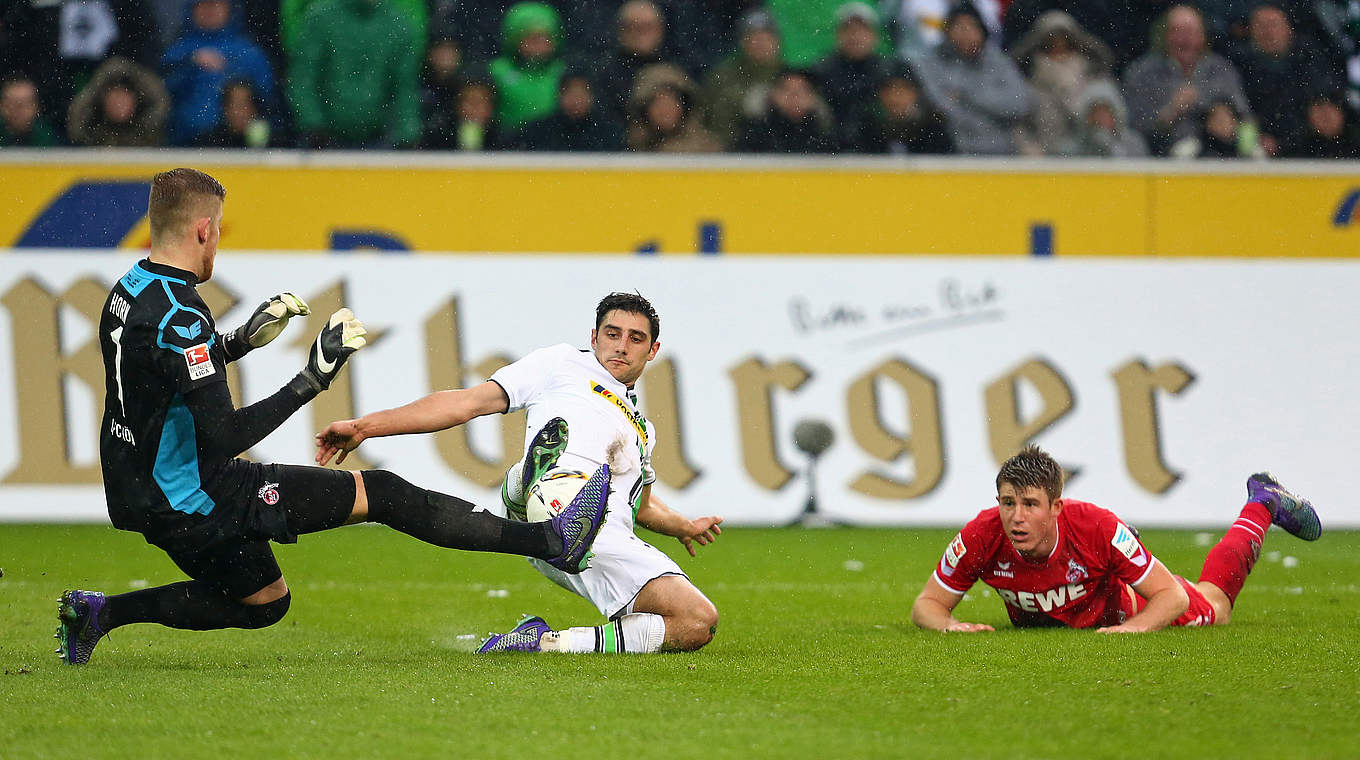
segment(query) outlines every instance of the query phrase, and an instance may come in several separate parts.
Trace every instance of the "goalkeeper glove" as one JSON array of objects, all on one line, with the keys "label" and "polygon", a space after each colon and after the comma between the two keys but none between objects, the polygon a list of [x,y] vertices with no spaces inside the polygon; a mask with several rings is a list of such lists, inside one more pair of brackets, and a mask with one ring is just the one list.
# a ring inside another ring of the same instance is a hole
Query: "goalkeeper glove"
[{"label": "goalkeeper glove", "polygon": [[238,359],[253,349],[266,345],[280,334],[291,317],[295,315],[306,315],[310,313],[308,305],[298,296],[286,292],[274,296],[260,304],[245,323],[224,336],[223,347],[229,362]]},{"label": "goalkeeper glove", "polygon": [[307,365],[294,380],[295,388],[301,392],[309,391],[312,396],[329,387],[350,355],[366,345],[366,330],[349,308],[342,308],[331,315],[327,324],[320,332],[310,348]]}]

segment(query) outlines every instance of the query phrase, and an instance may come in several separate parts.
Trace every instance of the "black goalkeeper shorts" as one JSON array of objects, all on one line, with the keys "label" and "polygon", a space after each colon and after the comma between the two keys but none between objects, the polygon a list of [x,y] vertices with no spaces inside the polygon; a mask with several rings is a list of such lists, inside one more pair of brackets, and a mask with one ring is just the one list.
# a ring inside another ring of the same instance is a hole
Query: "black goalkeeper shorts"
[{"label": "black goalkeeper shorts", "polygon": [[147,540],[165,551],[176,565],[193,579],[209,583],[236,600],[247,597],[283,576],[268,542],[295,543],[297,536],[342,525],[351,513],[355,497],[354,477],[350,472],[316,467],[252,463],[245,478],[236,478],[237,484],[224,499],[221,494],[209,493],[217,503],[209,515],[176,515],[159,529],[145,532]]}]

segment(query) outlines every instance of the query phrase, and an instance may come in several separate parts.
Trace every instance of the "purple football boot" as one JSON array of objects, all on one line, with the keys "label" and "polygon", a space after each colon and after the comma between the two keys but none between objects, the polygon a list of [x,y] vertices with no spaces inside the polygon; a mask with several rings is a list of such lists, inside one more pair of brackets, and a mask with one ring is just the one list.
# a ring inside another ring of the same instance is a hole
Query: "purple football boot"
[{"label": "purple football boot", "polygon": [[99,623],[98,616],[105,603],[105,597],[103,593],[78,590],[65,591],[59,601],[59,627],[54,637],[59,640],[58,654],[65,663],[73,665],[82,665],[88,662],[97,643],[106,633]]},{"label": "purple football boot", "polygon": [[1293,494],[1285,489],[1268,473],[1262,472],[1250,476],[1247,482],[1248,501],[1263,504],[1271,512],[1273,524],[1280,526],[1289,533],[1307,541],[1315,541],[1320,537],[1322,530],[1319,518],[1311,503]]},{"label": "purple football boot", "polygon": [[606,464],[600,466],[562,512],[550,520],[552,529],[562,540],[564,547],[560,555],[546,561],[552,566],[569,574],[578,574],[586,569],[590,555],[589,550],[606,516],[608,495],[610,490],[610,467]]},{"label": "purple football boot", "polygon": [[475,653],[482,654],[498,652],[541,652],[540,644],[542,637],[551,632],[551,628],[542,618],[535,616],[526,616],[517,626],[508,632],[500,634],[492,634]]}]

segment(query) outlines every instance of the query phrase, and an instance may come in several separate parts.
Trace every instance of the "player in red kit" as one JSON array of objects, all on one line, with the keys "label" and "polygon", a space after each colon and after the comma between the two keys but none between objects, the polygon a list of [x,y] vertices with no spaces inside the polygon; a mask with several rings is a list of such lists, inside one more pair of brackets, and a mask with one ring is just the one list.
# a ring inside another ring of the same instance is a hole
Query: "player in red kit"
[{"label": "player in red kit", "polygon": [[1234,603],[1256,561],[1268,527],[1272,523],[1305,540],[1316,540],[1321,535],[1321,523],[1309,502],[1289,493],[1267,473],[1254,474],[1247,480],[1248,502],[1220,542],[1209,552],[1197,583],[1172,574],[1143,546],[1136,533],[1111,512],[1090,503],[1061,498],[1063,482],[1061,466],[1033,444],[1004,463],[997,477],[998,505],[980,513],[954,538],[911,609],[914,624],[929,630],[971,632],[995,630],[989,625],[957,621],[952,612],[967,590],[979,580],[998,591],[1016,627],[1066,626],[1112,633],[1156,631],[1169,625],[1200,626],[1228,623]]}]

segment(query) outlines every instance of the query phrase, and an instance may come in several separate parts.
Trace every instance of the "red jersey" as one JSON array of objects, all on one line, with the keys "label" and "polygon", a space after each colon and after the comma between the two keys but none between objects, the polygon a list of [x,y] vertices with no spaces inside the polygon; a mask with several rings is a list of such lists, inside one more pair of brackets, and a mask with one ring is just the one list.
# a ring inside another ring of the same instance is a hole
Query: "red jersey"
[{"label": "red jersey", "polygon": [[1065,499],[1057,520],[1057,539],[1053,551],[1045,560],[1033,561],[1020,557],[1005,535],[997,506],[980,512],[952,541],[934,572],[934,578],[946,589],[961,595],[979,580],[995,589],[1002,598],[1013,625],[1023,627],[1067,625],[1076,628],[1118,625],[1136,612],[1135,596],[1129,586],[1142,582],[1157,561],[1134,534],[1114,513],[1089,503]]}]

